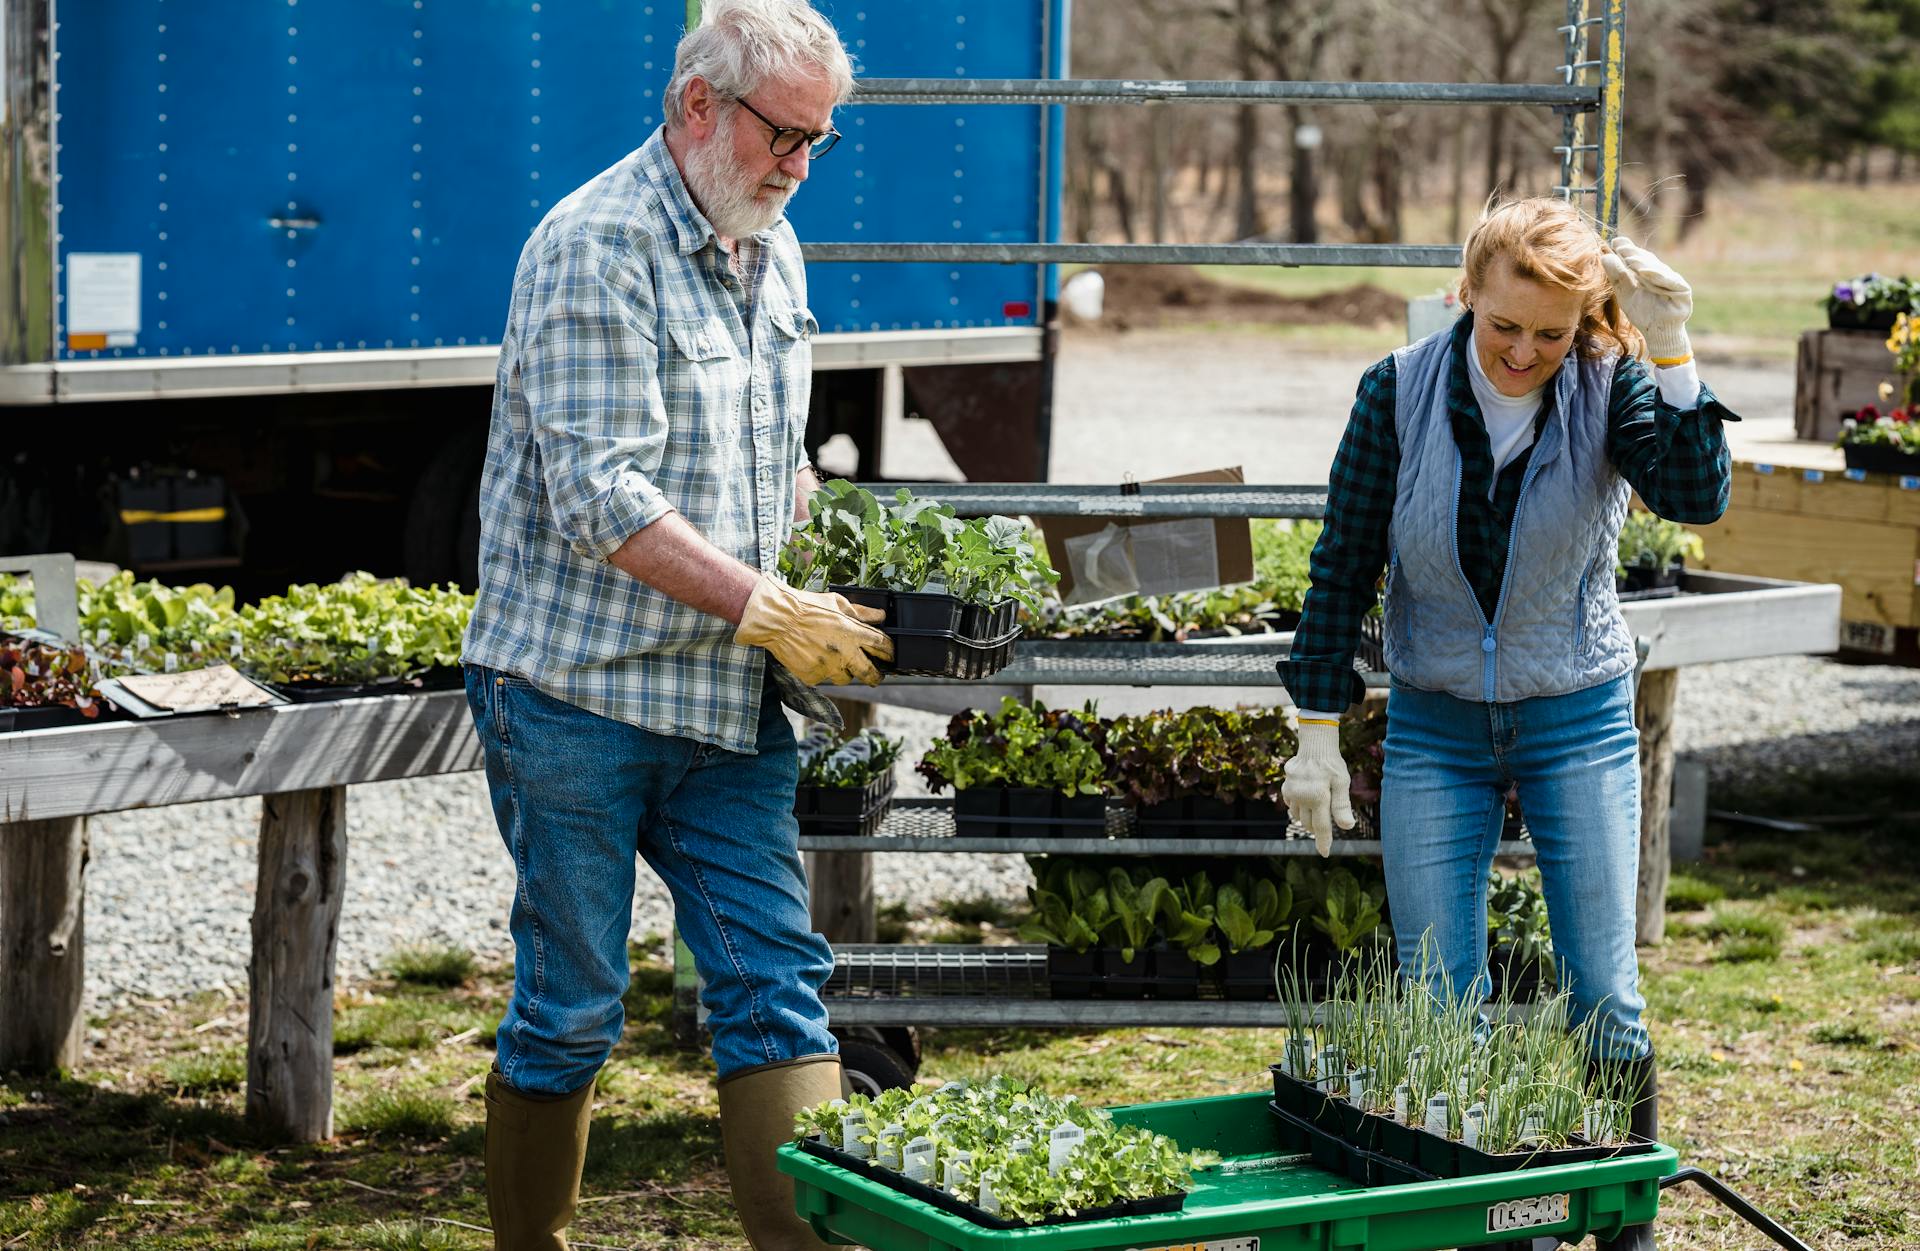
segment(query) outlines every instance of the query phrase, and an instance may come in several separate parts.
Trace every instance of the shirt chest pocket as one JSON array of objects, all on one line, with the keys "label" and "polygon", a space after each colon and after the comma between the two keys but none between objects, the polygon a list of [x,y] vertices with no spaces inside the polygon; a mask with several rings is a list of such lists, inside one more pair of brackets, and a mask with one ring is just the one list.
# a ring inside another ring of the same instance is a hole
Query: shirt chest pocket
[{"label": "shirt chest pocket", "polygon": [[670,441],[697,443],[729,441],[738,436],[745,364],[726,325],[719,318],[666,319],[668,345],[662,359],[661,394],[667,410]]},{"label": "shirt chest pocket", "polygon": [[797,414],[797,419],[803,422],[809,406],[812,376],[812,340],[818,332],[818,322],[807,308],[796,306],[776,313],[770,318],[775,330],[773,344],[782,391],[780,407],[783,412]]}]

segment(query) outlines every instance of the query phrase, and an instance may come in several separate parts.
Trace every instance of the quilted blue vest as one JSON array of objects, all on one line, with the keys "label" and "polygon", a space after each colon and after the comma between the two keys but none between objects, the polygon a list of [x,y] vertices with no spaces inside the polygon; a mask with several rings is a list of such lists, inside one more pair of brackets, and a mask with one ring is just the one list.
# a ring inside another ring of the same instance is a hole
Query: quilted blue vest
[{"label": "quilted blue vest", "polygon": [[1473,701],[1502,703],[1587,689],[1632,672],[1636,653],[1615,593],[1616,546],[1630,492],[1607,456],[1608,404],[1617,355],[1585,360],[1570,352],[1548,387],[1550,410],[1527,468],[1514,515],[1505,575],[1492,622],[1487,620],[1460,565],[1457,518],[1463,464],[1447,408],[1453,337],[1452,327],[1395,352],[1400,463],[1390,534],[1390,563],[1385,598],[1386,666],[1399,682]]}]

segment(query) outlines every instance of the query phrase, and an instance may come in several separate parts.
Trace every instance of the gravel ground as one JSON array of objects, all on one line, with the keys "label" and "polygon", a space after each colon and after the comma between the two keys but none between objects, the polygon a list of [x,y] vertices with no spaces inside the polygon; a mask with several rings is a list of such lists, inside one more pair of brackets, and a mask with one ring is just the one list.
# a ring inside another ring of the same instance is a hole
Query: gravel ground
[{"label": "gravel ground", "polygon": [[[1060,361],[1053,476],[1068,481],[1113,481],[1126,471],[1145,478],[1240,459],[1253,481],[1323,481],[1358,374],[1372,355],[1296,353],[1254,337],[1159,334],[1068,336]],[[92,821],[93,860],[87,896],[88,984],[93,1010],[214,989],[245,994],[259,805],[255,799],[110,815]],[[505,924],[512,877],[478,773],[355,787],[349,801],[347,892],[340,932],[339,972],[348,981],[367,975],[398,945],[452,942],[491,958],[510,951]],[[1792,658],[1696,668],[1682,677],[1678,746],[1708,761],[1716,806],[1737,807],[1741,784],[1780,772],[1920,759],[1920,670],[1842,666],[1824,660]],[[983,895],[1019,901],[1029,878],[1020,856],[878,856],[877,896],[923,911],[940,900]],[[1791,406],[1791,366],[1724,363],[1708,372],[1757,424],[1783,425]],[[952,467],[924,422],[893,420],[886,433],[885,469],[894,476],[952,476]],[[666,934],[672,918],[663,887],[644,868],[639,874],[632,933]],[[910,757],[942,727],[943,717],[883,708],[881,728],[910,739]],[[909,766],[902,765],[902,793],[925,793]],[[1178,438],[1166,424],[1169,413],[1181,417]],[[1176,459],[1138,461],[1144,450]]]}]

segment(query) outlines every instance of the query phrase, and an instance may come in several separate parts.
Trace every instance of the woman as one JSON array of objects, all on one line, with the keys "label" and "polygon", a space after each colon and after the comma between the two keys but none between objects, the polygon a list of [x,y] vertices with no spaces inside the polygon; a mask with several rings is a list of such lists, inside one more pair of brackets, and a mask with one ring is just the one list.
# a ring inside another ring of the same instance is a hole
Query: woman
[{"label": "woman", "polygon": [[[1634,947],[1639,813],[1637,738],[1632,711],[1635,647],[1614,595],[1615,547],[1632,489],[1658,515],[1693,525],[1717,520],[1729,499],[1730,464],[1721,422],[1734,419],[1697,380],[1686,329],[1692,292],[1674,271],[1623,237],[1607,246],[1569,203],[1531,198],[1490,211],[1465,244],[1459,321],[1367,370],[1331,474],[1325,528],[1311,558],[1312,585],[1284,678],[1300,714],[1300,751],[1285,769],[1288,810],[1327,851],[1333,825],[1353,825],[1338,738],[1339,713],[1364,693],[1352,663],[1359,628],[1385,569],[1386,660],[1393,679],[1381,801],[1382,852],[1404,975],[1425,939],[1447,984],[1480,999],[1487,993],[1485,884],[1503,825],[1505,793],[1516,784],[1537,851],[1564,983],[1581,1018],[1596,1017],[1594,1063],[1621,1066],[1637,1091],[1631,1128],[1650,1138],[1658,1132],[1652,1049],[1643,1023]],[[1652,1247],[1651,1229],[1639,1226],[1602,1246]]]}]

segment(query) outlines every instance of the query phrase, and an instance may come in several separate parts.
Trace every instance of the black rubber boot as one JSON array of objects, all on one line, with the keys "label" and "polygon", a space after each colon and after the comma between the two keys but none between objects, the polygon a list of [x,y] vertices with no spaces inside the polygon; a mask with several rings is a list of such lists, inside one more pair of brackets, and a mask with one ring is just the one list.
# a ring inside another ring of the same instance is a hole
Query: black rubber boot
[{"label": "black rubber boot", "polygon": [[[1628,1089],[1637,1091],[1630,1109],[1629,1118],[1630,1135],[1637,1141],[1657,1142],[1659,1138],[1658,1119],[1657,1063],[1654,1054],[1650,1050],[1647,1055],[1624,1065],[1629,1075]],[[1656,1245],[1652,1223],[1624,1228],[1615,1238],[1595,1237],[1597,1251],[1655,1251]]]}]

